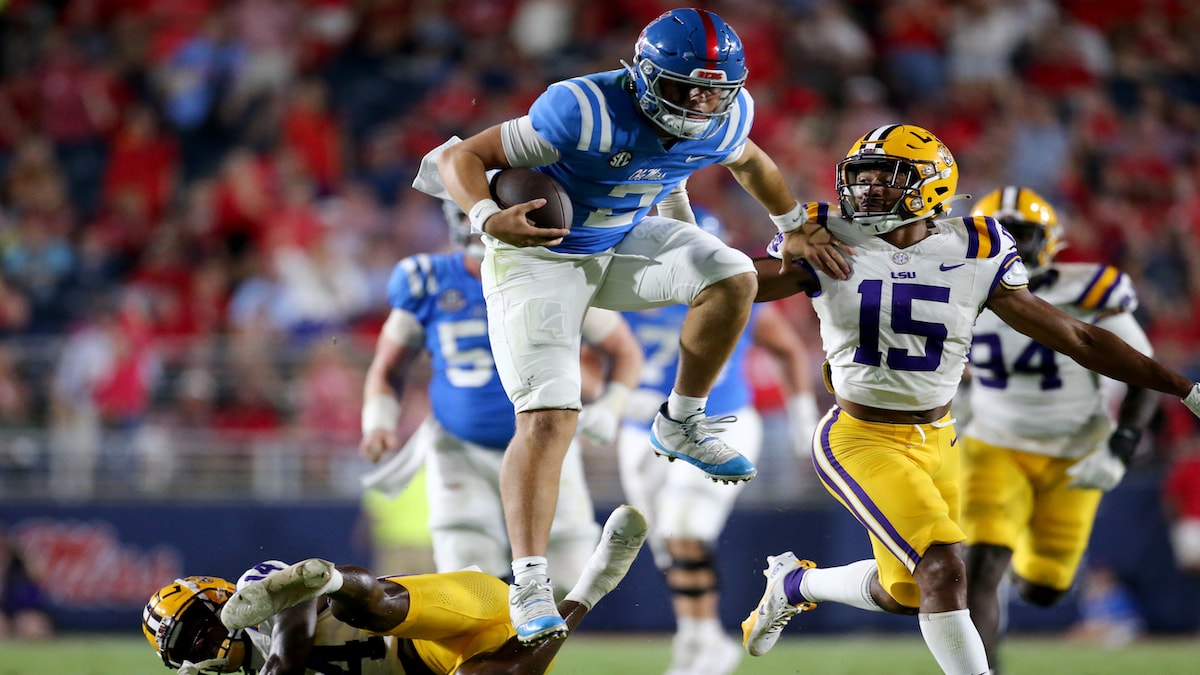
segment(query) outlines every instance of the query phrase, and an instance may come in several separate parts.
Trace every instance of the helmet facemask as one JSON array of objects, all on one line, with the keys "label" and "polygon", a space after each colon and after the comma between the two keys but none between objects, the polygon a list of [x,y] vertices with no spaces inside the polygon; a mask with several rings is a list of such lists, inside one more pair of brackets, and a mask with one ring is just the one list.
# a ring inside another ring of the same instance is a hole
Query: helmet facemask
[{"label": "helmet facemask", "polygon": [[[692,140],[703,140],[711,137],[720,130],[729,116],[731,107],[744,83],[744,78],[736,81],[724,81],[724,72],[698,69],[687,75],[670,72],[646,58],[635,58],[634,66],[628,68],[637,83],[638,103],[643,112],[658,126],[674,137]],[[719,98],[713,112],[701,112],[690,109],[688,104],[696,89]]]},{"label": "helmet facemask", "polygon": [[[844,216],[856,224],[866,226],[877,234],[882,234],[926,217],[917,213],[922,211],[921,183],[923,175],[934,168],[926,163],[917,163],[900,158],[867,156],[846,159],[839,163],[837,170],[837,187]],[[899,191],[899,195],[889,195],[888,191]]]},{"label": "helmet facemask", "polygon": [[165,648],[162,655],[165,663],[173,667],[179,667],[186,661],[198,666],[200,670],[209,670],[215,672],[226,672],[223,667],[228,663],[229,653],[234,641],[240,638],[242,631],[230,632],[222,623],[219,616],[203,603],[194,601],[181,614],[166,637]]},{"label": "helmet facemask", "polygon": [[463,250],[472,257],[482,260],[485,250],[481,235],[472,231],[468,216],[451,200],[442,200],[443,212],[449,228],[449,241],[457,249]]}]

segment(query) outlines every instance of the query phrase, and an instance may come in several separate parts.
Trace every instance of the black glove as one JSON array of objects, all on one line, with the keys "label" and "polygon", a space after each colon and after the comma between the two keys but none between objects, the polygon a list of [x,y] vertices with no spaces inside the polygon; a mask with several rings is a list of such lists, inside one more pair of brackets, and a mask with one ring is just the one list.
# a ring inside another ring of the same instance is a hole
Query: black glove
[{"label": "black glove", "polygon": [[1133,428],[1121,427],[1114,431],[1109,440],[1109,451],[1122,462],[1125,466],[1129,465],[1130,461],[1135,453],[1141,437],[1142,432]]}]

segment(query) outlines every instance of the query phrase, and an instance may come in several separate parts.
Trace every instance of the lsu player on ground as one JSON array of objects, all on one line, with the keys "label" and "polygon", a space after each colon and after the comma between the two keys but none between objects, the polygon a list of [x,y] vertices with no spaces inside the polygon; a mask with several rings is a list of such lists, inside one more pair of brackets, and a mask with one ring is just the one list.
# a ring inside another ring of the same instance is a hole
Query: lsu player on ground
[{"label": "lsu player on ground", "polygon": [[[717,484],[689,467],[656,459],[650,449],[650,430],[658,403],[669,392],[675,379],[680,333],[688,307],[676,305],[623,314],[644,350],[645,361],[638,390],[632,396],[618,442],[621,481],[627,501],[645,512],[652,528],[649,543],[657,568],[664,573],[677,623],[667,675],[727,675],[735,670],[744,652],[726,633],[719,620],[719,582],[716,562],[718,538],[745,484],[731,487]],[[813,432],[820,415],[813,397],[807,347],[775,307],[768,305],[754,306],[747,328],[707,399],[707,412],[722,424],[724,437],[752,461],[757,461],[762,445],[762,420],[752,404],[750,386],[746,379],[746,357],[754,345],[767,350],[778,362],[788,400],[789,421],[796,444],[807,457]],[[716,236],[725,236],[720,221],[710,212],[693,206],[698,226]]]},{"label": "lsu player on ground", "polygon": [[[193,576],[177,580],[153,594],[143,612],[143,633],[165,665],[182,675],[240,672],[265,675],[299,675],[305,673],[357,673],[361,675],[478,675],[496,673],[545,673],[563,641],[526,646],[517,640],[508,616],[506,583],[476,570],[421,575],[376,577],[360,566],[340,565],[314,558],[291,565],[269,560],[246,571],[235,585],[216,577]],[[648,530],[644,516],[635,508],[624,504],[613,511],[578,583],[558,606],[573,630],[595,604],[621,581],[639,552]]]},{"label": "lsu player on ground", "polygon": [[[437,571],[454,571],[473,565],[499,578],[509,578],[511,554],[502,516],[499,477],[503,453],[514,433],[514,410],[501,385],[488,339],[488,318],[480,278],[483,246],[453,202],[442,202],[455,251],[441,254],[418,254],[398,262],[387,286],[391,311],[380,333],[365,380],[360,453],[368,460],[382,464],[364,477],[364,485],[394,496],[401,492],[424,462],[434,558]],[[611,443],[619,427],[619,415],[637,380],[642,361],[641,348],[618,313],[595,308],[583,319],[582,338],[612,362],[606,392],[584,410],[580,431],[594,440]],[[578,443],[572,442],[559,477],[560,498],[555,512],[548,550],[564,590],[574,584],[594,548],[599,533]],[[405,445],[397,451],[398,392],[402,390],[410,367],[424,352],[430,355],[431,371],[428,391],[432,412]]]},{"label": "lsu player on ground", "polygon": [[[976,322],[969,359],[968,409],[977,411],[962,432],[963,461],[962,524],[967,548],[968,605],[993,667],[997,667],[1001,612],[998,589],[1011,563],[1021,597],[1037,606],[1052,606],[1070,589],[1085,551],[1102,494],[1118,485],[1160,398],[1158,393],[1135,385],[1126,388],[1114,425],[1097,374],[1011,328],[993,312],[985,308]],[[1013,238],[1028,271],[1030,292],[1081,321],[1107,329],[1147,356],[1153,354],[1150,342],[1132,314],[1138,303],[1131,279],[1114,267],[1096,263],[1059,263],[1053,258],[1063,245],[1058,214],[1046,200],[1027,187],[1005,186],[984,196],[972,210],[973,217],[988,216],[1000,223]]]},{"label": "lsu player on ground", "polygon": [[[803,292],[811,295],[821,326],[827,384],[837,403],[823,419],[814,438],[813,466],[828,491],[860,521],[869,532],[874,558],[823,569],[788,552],[768,558],[765,595],[743,623],[744,645],[753,656],[770,650],[790,618],[827,600],[869,610],[916,615],[927,646],[944,673],[959,675],[987,673],[986,649],[968,613],[963,529],[959,525],[960,470],[959,445],[949,408],[965,367],[976,318],[985,306],[1012,328],[1110,378],[1182,397],[1188,408],[1200,416],[1200,385],[1152,360],[1112,333],[1067,314],[1034,295],[1028,288],[1028,275],[1011,236],[990,216],[948,218],[948,205],[956,199],[958,168],[949,150],[930,132],[914,125],[884,125],[856,140],[836,171],[841,219],[822,203],[808,204],[812,224],[775,238],[766,257],[757,260],[760,302]],[[806,240],[823,226],[848,246],[815,253]],[[844,282],[822,270],[842,270],[848,261],[852,270]]]},{"label": "lsu player on ground", "polygon": [[[623,311],[683,303],[691,308],[682,333],[678,379],[652,426],[654,453],[690,462],[713,479],[732,483],[751,479],[758,469],[714,432],[705,413],[707,395],[747,323],[757,283],[750,258],[677,217],[688,203],[685,181],[694,171],[716,164],[726,167],[749,193],[761,203],[781,231],[799,227],[805,215],[774,161],[748,137],[754,117],[754,101],[744,87],[748,73],[741,39],[720,16],[705,10],[683,8],[668,11],[647,25],[635,42],[633,65],[555,82],[533,103],[527,115],[501,123],[456,144],[441,147],[435,159],[440,181],[484,237],[487,248],[483,269],[491,341],[504,387],[518,412],[516,433],[504,459],[501,475],[506,523],[513,549],[512,617],[522,640],[533,641],[562,636],[566,628],[554,608],[546,561],[546,545],[556,502],[559,468],[573,433],[580,404],[579,326],[589,305]],[[524,215],[543,204],[539,199],[502,209],[490,198],[487,169],[532,166],[556,179],[570,197],[574,216],[570,229],[539,229]]]}]

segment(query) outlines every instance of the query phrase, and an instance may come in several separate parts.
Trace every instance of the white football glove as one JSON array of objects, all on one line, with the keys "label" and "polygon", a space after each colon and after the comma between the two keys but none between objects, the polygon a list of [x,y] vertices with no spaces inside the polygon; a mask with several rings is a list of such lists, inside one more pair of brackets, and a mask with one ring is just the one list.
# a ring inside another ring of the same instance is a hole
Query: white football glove
[{"label": "white football glove", "polygon": [[628,387],[618,382],[610,382],[604,394],[593,402],[583,407],[579,414],[578,433],[594,444],[602,446],[612,443],[616,438],[622,415],[631,392]]},{"label": "white football glove", "polygon": [[1192,413],[1198,417],[1200,417],[1200,383],[1196,383],[1187,396],[1181,399],[1184,404]]},{"label": "white football glove", "polygon": [[1073,488],[1094,489],[1109,491],[1118,485],[1124,476],[1126,469],[1125,463],[1113,454],[1107,444],[1098,448],[1078,461],[1066,470],[1066,474],[1072,478],[1068,485]]},{"label": "white football glove", "polygon": [[822,415],[816,403],[815,397],[810,393],[804,393],[789,397],[786,403],[786,410],[793,437],[793,451],[801,458],[811,458],[813,438]]}]

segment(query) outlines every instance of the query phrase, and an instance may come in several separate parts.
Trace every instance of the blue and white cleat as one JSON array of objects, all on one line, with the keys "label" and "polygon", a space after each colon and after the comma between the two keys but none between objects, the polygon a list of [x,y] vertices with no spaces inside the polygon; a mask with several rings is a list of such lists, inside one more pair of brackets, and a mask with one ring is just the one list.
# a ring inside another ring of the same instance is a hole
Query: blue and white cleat
[{"label": "blue and white cleat", "polygon": [[787,598],[784,587],[784,580],[791,571],[814,569],[815,564],[807,560],[798,560],[792,552],[788,551],[777,556],[769,556],[767,560],[767,568],[762,572],[766,578],[766,589],[758,605],[742,623],[744,648],[752,656],[759,656],[768,652],[777,642],[783,629],[794,615],[817,608],[815,603],[806,601],[793,605]]},{"label": "blue and white cleat", "polygon": [[527,645],[540,643],[547,640],[565,637],[568,632],[568,627],[558,611],[551,583],[547,579],[530,581],[524,584],[511,584],[509,590],[510,616],[520,642]]},{"label": "blue and white cleat", "polygon": [[670,460],[681,459],[697,467],[714,481],[733,483],[751,480],[757,473],[757,469],[752,462],[723,442],[717,435],[723,430],[721,425],[737,420],[734,416],[711,418],[701,413],[694,414],[682,422],[668,417],[665,402],[660,408],[651,428],[650,440],[655,453]]}]

